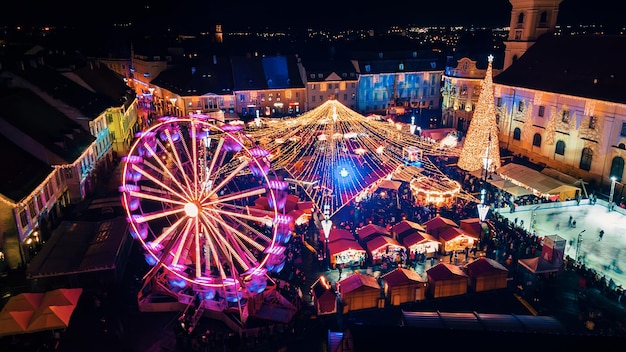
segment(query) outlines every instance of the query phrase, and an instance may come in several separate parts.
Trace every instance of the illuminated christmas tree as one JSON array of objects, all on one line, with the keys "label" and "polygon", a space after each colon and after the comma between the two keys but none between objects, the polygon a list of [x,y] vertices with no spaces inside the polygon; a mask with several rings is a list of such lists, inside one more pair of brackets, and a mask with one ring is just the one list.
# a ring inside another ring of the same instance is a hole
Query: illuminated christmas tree
[{"label": "illuminated christmas tree", "polygon": [[491,54],[488,59],[488,66],[485,78],[482,83],[480,96],[467,132],[459,158],[458,163],[458,167],[467,171],[473,171],[486,168],[490,171],[493,171],[501,166],[500,159],[498,132],[496,120],[496,113],[493,90],[492,69],[493,56]]}]

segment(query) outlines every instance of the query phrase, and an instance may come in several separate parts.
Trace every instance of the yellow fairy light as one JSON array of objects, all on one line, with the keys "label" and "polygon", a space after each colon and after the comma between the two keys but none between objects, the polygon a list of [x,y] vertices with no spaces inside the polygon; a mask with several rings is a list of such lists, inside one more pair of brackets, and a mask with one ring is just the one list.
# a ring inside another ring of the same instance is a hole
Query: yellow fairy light
[{"label": "yellow fairy light", "polygon": [[[493,90],[492,71],[492,66],[493,56],[490,54],[486,75],[482,83],[481,90],[476,108],[469,126],[465,140],[462,147],[458,162],[458,167],[467,171],[474,171],[485,167],[486,163],[491,171],[501,167],[500,160],[498,134]],[[486,154],[489,160],[485,161]]]}]

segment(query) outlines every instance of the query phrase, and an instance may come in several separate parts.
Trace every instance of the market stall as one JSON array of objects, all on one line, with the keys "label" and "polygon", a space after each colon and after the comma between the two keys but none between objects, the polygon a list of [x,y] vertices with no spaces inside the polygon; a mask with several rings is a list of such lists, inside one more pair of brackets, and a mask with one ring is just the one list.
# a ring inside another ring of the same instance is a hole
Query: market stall
[{"label": "market stall", "polygon": [[468,248],[472,248],[476,246],[478,242],[478,238],[473,236],[461,229],[453,227],[450,227],[439,233],[439,240],[441,247],[441,252],[445,253],[457,251],[462,251]]},{"label": "market stall", "polygon": [[339,281],[338,285],[341,298],[344,304],[343,312],[345,313],[354,310],[373,308],[379,307],[379,304],[384,306],[384,299],[381,295],[381,288],[377,280],[372,276],[356,272],[342,280]]},{"label": "market stall", "polygon": [[418,231],[410,234],[403,239],[402,243],[409,253],[422,253],[429,258],[434,256],[439,251],[440,243],[436,238],[427,233],[422,231]]},{"label": "market stall", "polygon": [[370,240],[370,239],[379,235],[383,235],[390,236],[390,232],[384,227],[374,224],[368,224],[356,230],[358,239],[366,242]]},{"label": "market stall", "polygon": [[416,271],[409,269],[401,268],[397,268],[381,276],[383,283],[384,293],[386,298],[392,305],[396,306],[401,304],[424,300],[425,299],[427,283]]},{"label": "market stall", "polygon": [[476,292],[478,292],[507,288],[508,284],[507,278],[508,276],[508,269],[495,260],[485,257],[481,257],[466,264],[466,271],[469,278],[469,288]]},{"label": "market stall", "polygon": [[337,296],[335,290],[333,286],[324,276],[320,276],[313,284],[311,287],[311,294],[316,312],[318,316],[322,315],[333,314],[337,312]]},{"label": "market stall", "polygon": [[415,222],[410,221],[406,220],[402,220],[391,227],[391,233],[396,240],[402,242],[403,238],[410,234],[419,231],[425,232],[425,228],[421,225]]},{"label": "market stall", "polygon": [[436,237],[438,237],[441,232],[451,227],[456,228],[460,227],[456,222],[450,219],[442,217],[438,215],[437,216],[423,223],[422,226],[425,228],[426,232]]},{"label": "market stall", "polygon": [[399,263],[406,260],[406,248],[393,238],[382,235],[378,235],[367,242],[366,246],[374,264],[380,264],[387,261],[393,263]]},{"label": "market stall", "polygon": [[337,265],[342,264],[347,267],[352,266],[360,266],[364,263],[366,252],[356,240],[341,239],[328,243],[329,256],[331,267],[334,269]]},{"label": "market stall", "polygon": [[468,285],[468,277],[461,267],[443,262],[441,262],[426,271],[427,277],[427,292],[430,298],[436,298],[463,295],[467,293]]}]

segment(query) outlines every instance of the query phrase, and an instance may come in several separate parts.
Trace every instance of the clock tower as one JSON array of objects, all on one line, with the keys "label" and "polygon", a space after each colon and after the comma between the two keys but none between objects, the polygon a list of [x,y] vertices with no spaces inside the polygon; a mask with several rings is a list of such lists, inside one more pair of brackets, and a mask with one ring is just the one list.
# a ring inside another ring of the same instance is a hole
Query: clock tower
[{"label": "clock tower", "polygon": [[510,24],[510,29],[507,41],[505,41],[505,54],[503,70],[505,70],[515,61],[525,53],[528,48],[534,44],[538,37],[548,32],[552,32],[555,28],[560,4],[563,0],[509,0],[512,6]]}]

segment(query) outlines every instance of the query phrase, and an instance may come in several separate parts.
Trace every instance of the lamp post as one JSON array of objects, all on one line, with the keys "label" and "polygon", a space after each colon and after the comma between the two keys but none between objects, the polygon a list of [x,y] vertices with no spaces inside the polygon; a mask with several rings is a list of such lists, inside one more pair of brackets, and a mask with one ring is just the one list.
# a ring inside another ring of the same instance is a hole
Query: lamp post
[{"label": "lamp post", "polygon": [[577,240],[576,257],[576,261],[580,260],[579,259],[579,255],[582,239],[582,234],[587,230],[583,229],[578,235]]},{"label": "lamp post", "polygon": [[616,178],[615,176],[611,176],[611,185],[609,197],[608,202],[608,210],[609,212],[612,211],[614,202],[613,200],[614,196],[614,191],[616,182]]},{"label": "lamp post", "polygon": [[330,260],[328,251],[329,251],[328,247],[330,232],[332,228],[332,222],[326,214],[324,221],[323,219],[321,222],[325,241],[324,246],[325,244],[324,255],[324,259],[325,265],[328,265]]}]

